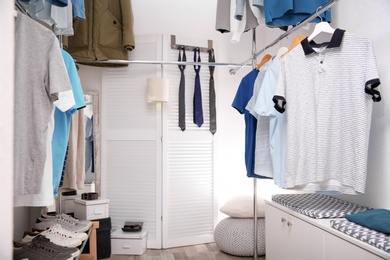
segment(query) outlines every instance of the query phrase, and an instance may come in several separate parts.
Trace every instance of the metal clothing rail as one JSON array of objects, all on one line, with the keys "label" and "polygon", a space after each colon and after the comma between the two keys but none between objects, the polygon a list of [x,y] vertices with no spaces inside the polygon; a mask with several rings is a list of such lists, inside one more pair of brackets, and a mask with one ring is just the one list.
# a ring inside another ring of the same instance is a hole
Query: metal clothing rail
[{"label": "metal clothing rail", "polygon": [[238,67],[250,67],[253,65],[251,64],[225,63],[206,62],[202,62],[180,61],[168,61],[136,60],[94,60],[96,61],[86,60],[76,59],[75,61],[76,63],[87,64],[94,64],[98,63],[105,64],[116,64],[120,65],[133,64],[143,64],[170,65],[190,65],[217,66]]},{"label": "metal clothing rail", "polygon": [[253,56],[246,60],[242,63],[242,67],[238,67],[230,70],[230,74],[233,75],[240,69],[243,67],[249,62],[255,59],[262,53],[269,48],[273,46],[277,43],[305,25],[311,21],[330,8],[337,2],[340,0],[330,0],[328,3],[321,7],[313,14],[309,17],[298,24],[294,27],[287,31],[272,42],[264,47],[263,49],[253,55]]}]

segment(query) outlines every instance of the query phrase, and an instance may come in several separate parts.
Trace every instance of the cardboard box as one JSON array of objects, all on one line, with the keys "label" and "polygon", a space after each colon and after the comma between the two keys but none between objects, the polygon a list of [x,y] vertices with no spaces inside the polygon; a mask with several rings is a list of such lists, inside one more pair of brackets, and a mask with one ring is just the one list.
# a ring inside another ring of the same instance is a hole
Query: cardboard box
[{"label": "cardboard box", "polygon": [[147,245],[147,231],[129,232],[123,232],[120,228],[111,234],[111,250],[112,254],[127,255],[142,255],[146,251]]},{"label": "cardboard box", "polygon": [[109,217],[109,199],[87,200],[83,200],[77,197],[74,201],[74,217],[83,220],[93,220],[107,218]]}]

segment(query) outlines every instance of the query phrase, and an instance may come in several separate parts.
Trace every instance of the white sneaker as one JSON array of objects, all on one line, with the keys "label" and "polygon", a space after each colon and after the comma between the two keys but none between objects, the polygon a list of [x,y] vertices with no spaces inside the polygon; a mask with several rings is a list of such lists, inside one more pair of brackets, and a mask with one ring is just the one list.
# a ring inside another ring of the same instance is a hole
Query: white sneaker
[{"label": "white sneaker", "polygon": [[65,229],[75,232],[83,232],[88,231],[92,224],[92,222],[89,224],[85,224],[73,221],[67,218],[63,218],[59,217],[59,218],[50,219],[38,218],[41,222],[40,223],[36,223],[34,227],[37,229],[39,229],[43,230],[48,228],[53,225],[58,224],[59,224]]},{"label": "white sneaker", "polygon": [[57,224],[52,226],[47,230],[41,232],[41,236],[42,235],[49,239],[51,242],[64,247],[76,247],[80,245],[81,245],[82,241],[81,239],[75,236],[75,235],[68,231],[63,229],[60,224]]}]

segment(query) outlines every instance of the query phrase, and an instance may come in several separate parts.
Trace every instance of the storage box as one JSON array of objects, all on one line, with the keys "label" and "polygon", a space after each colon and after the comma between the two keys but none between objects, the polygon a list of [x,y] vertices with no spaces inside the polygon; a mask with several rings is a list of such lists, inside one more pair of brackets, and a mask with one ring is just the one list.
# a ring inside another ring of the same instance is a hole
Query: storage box
[{"label": "storage box", "polygon": [[123,232],[120,228],[111,234],[111,250],[112,254],[129,255],[142,255],[146,251],[147,245],[147,231],[129,232]]},{"label": "storage box", "polygon": [[[111,218],[104,218],[106,219],[91,220],[94,221],[98,221],[99,223],[99,227],[96,231],[97,254],[97,259],[103,259],[110,258],[111,256]],[[84,253],[88,254],[89,252],[89,240],[88,240],[82,252],[84,255]]]},{"label": "storage box", "polygon": [[83,200],[77,197],[74,201],[74,217],[83,220],[91,220],[107,218],[109,217],[109,199],[87,200]]}]

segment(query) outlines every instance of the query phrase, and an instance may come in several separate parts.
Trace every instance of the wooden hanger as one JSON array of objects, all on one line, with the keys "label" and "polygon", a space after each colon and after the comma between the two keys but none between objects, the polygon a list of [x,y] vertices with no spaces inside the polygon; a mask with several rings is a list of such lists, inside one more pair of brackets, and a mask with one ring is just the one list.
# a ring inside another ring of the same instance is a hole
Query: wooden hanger
[{"label": "wooden hanger", "polygon": [[282,58],[286,55],[293,49],[300,44],[302,40],[306,38],[306,36],[302,35],[297,36],[295,39],[294,39],[287,52],[281,56]]},{"label": "wooden hanger", "polygon": [[272,57],[270,54],[268,54],[264,55],[264,56],[259,64],[256,68],[256,70],[259,70],[263,65],[269,61]]}]

